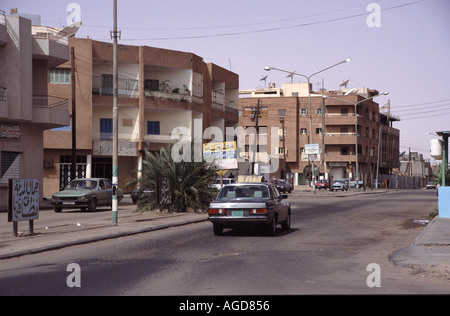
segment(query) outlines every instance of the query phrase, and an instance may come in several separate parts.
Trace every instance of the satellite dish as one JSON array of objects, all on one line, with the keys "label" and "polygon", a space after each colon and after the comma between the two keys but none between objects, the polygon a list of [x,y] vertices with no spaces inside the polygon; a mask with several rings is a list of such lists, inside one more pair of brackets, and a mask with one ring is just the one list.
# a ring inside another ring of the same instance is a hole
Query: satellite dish
[{"label": "satellite dish", "polygon": [[82,24],[82,22],[80,21],[66,27],[57,33],[56,36],[65,37],[74,37],[77,32],[81,26]]},{"label": "satellite dish", "polygon": [[344,86],[346,89],[350,79],[347,80],[343,82],[343,83],[339,85],[339,87]]},{"label": "satellite dish", "polygon": [[266,80],[268,76],[269,75],[266,76],[261,78],[260,81],[266,81]]}]

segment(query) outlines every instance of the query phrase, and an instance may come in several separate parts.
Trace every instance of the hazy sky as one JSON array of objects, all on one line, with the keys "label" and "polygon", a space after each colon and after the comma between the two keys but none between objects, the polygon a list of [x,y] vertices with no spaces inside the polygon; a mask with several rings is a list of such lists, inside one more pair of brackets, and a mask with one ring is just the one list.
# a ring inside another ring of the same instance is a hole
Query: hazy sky
[{"label": "hazy sky", "polygon": [[[379,1],[353,0],[220,0],[169,0],[165,1],[127,0],[118,0],[118,28],[121,32],[120,44],[144,45],[191,52],[203,57],[206,62],[213,62],[240,75],[240,89],[264,88],[263,76],[269,75],[267,82],[274,82],[277,86],[290,81],[283,72],[264,72],[266,65],[309,75],[349,57],[353,60],[312,77],[314,90],[319,90],[323,78],[326,90],[337,90],[342,82],[349,79],[348,88],[365,87],[389,92],[388,96],[379,97],[375,100],[382,106],[390,101],[392,114],[400,117],[401,121],[393,124],[400,130],[400,141],[401,151],[419,151],[429,158],[429,140],[436,137],[426,133],[450,129],[450,0],[383,0]],[[89,37],[96,40],[109,41],[112,28],[113,0],[78,0],[82,25],[76,37]],[[0,9],[9,14],[11,8],[18,8],[21,13],[41,14],[42,25],[58,27],[66,25],[68,1],[54,0],[1,0]],[[294,82],[306,82],[302,77],[295,77]]]}]

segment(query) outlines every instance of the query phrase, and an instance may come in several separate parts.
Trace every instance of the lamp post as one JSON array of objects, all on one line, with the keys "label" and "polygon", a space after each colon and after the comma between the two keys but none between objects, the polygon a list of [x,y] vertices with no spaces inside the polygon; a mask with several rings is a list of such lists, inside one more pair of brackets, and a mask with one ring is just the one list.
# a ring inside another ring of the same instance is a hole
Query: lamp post
[{"label": "lamp post", "polygon": [[[289,71],[284,70],[269,66],[267,66],[264,68],[266,71],[275,70],[283,72],[288,73],[291,78],[295,75],[297,75],[303,77],[307,79],[308,87],[308,93],[309,115],[309,124],[310,122],[309,141],[311,145],[313,142],[312,124],[311,101],[311,97],[310,80],[313,76],[323,72],[338,65],[350,62],[351,60],[352,59],[348,58],[344,60],[325,68],[318,71],[308,76],[309,75],[300,74],[295,72]],[[316,194],[315,183],[315,176],[314,165],[312,165],[312,174],[313,180],[314,194]]]},{"label": "lamp post", "polygon": [[355,119],[355,150],[356,158],[355,162],[356,166],[355,169],[356,177],[356,189],[359,190],[359,175],[358,146],[358,142],[357,121],[358,123],[357,116],[357,107],[359,104],[378,96],[383,95],[387,95],[390,93],[386,91],[380,94],[375,95],[357,102],[356,103],[348,100],[333,97],[324,95],[321,97],[324,99],[334,99],[342,102],[346,102],[354,105]]}]

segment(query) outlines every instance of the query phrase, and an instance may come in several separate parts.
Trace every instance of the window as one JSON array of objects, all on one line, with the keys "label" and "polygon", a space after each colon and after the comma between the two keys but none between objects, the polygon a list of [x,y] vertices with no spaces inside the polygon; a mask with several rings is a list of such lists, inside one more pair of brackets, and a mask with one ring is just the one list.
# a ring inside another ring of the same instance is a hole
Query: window
[{"label": "window", "polygon": [[21,168],[22,154],[19,152],[14,152],[2,151],[0,157],[0,183],[8,183],[8,179],[19,179],[21,175]]},{"label": "window", "polygon": [[322,134],[322,128],[316,128],[316,134]]},{"label": "window", "polygon": [[348,116],[348,108],[341,108],[341,116]]},{"label": "window", "polygon": [[350,151],[348,147],[342,147],[340,148],[341,152],[341,155],[349,155],[350,153]]},{"label": "window", "polygon": [[322,115],[322,109],[321,108],[317,108],[315,111],[316,115]]},{"label": "window", "polygon": [[113,93],[113,75],[111,74],[102,74],[102,94],[105,95],[112,95]]},{"label": "window", "polygon": [[160,135],[160,121],[147,121],[147,135]]},{"label": "window", "polygon": [[306,128],[301,128],[300,130],[301,134],[307,134],[307,132]]},{"label": "window", "polygon": [[193,74],[193,88],[192,95],[198,97],[203,98],[203,74],[195,72]]},{"label": "window", "polygon": [[109,141],[112,140],[113,136],[113,120],[110,118],[100,118],[100,140],[105,140]]},{"label": "window", "polygon": [[54,68],[49,70],[49,83],[56,84],[70,84],[71,82],[71,71],[70,69],[62,68]]},{"label": "window", "polygon": [[305,109],[300,109],[300,115],[307,115],[307,110]]},{"label": "window", "polygon": [[159,91],[159,80],[155,79],[146,79],[144,82],[144,89],[146,90],[155,91]]}]

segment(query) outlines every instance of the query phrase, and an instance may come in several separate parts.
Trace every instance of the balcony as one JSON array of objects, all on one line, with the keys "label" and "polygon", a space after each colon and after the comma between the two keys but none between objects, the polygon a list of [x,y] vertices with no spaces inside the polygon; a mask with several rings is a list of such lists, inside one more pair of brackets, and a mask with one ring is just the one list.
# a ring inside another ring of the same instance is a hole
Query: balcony
[{"label": "balcony", "polygon": [[33,58],[47,60],[47,64],[48,70],[63,63],[69,60],[69,56],[68,41],[67,37],[62,37],[49,33],[39,33],[32,35],[33,40],[32,43],[32,50]]},{"label": "balcony", "polygon": [[[354,113],[348,113],[348,115],[343,115],[339,113],[327,113],[325,116],[325,125],[354,125],[355,123],[355,118]],[[357,118],[359,124],[360,122],[361,117],[359,114]]]},{"label": "balcony", "polygon": [[[113,96],[113,75],[106,75],[104,76],[94,76],[92,82],[92,94],[102,96]],[[138,80],[132,79],[126,79],[118,78],[118,96],[122,97],[139,98],[139,91]]]},{"label": "balcony", "polygon": [[348,144],[352,144],[354,145],[356,140],[354,132],[350,132],[348,133],[326,133],[325,136],[325,144],[332,145],[338,145],[342,144],[346,145]]},{"label": "balcony", "polygon": [[68,110],[68,100],[60,98],[48,96],[42,96],[34,95],[33,98],[33,123],[42,124],[48,128],[53,128],[66,126],[70,125],[70,114]]}]

